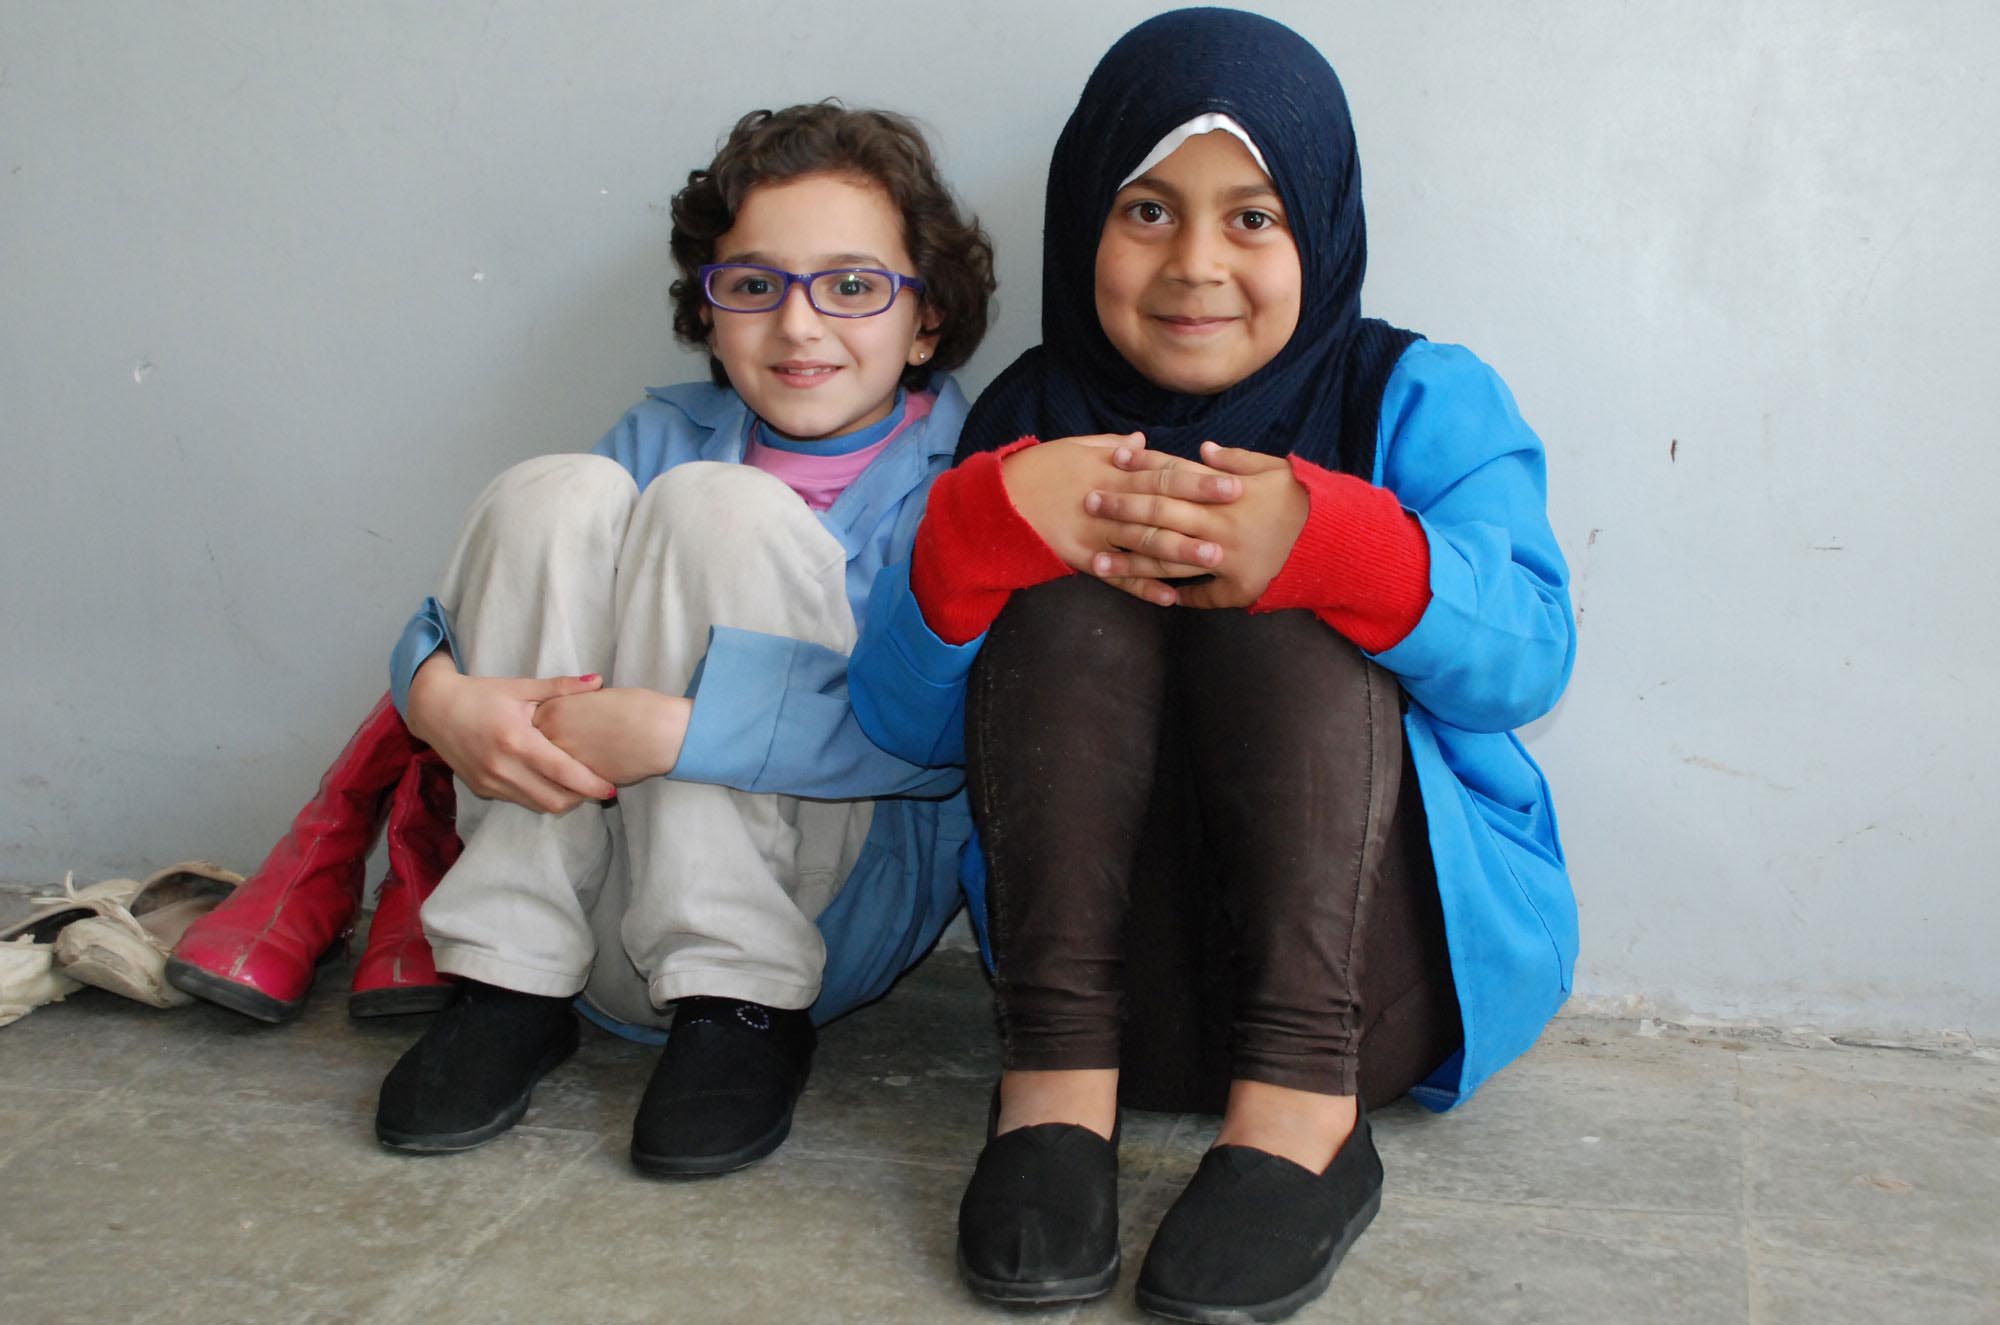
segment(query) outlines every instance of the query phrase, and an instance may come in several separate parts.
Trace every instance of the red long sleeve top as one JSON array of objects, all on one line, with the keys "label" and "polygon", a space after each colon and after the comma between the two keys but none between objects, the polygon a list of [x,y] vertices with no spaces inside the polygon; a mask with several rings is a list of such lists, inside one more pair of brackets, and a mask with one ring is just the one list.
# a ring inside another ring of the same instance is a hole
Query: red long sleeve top
[{"label": "red long sleeve top", "polygon": [[[1250,608],[1251,612],[1306,608],[1366,652],[1378,653],[1396,644],[1415,627],[1430,599],[1428,542],[1417,519],[1385,488],[1290,457],[1291,469],[1310,497],[1308,518],[1281,570]],[[1001,460],[1038,440],[1028,436],[998,450],[977,454],[935,481],[913,551],[911,585],[927,624],[945,642],[962,645],[988,628],[1012,592],[1073,573],[1010,503],[1002,477]]]}]

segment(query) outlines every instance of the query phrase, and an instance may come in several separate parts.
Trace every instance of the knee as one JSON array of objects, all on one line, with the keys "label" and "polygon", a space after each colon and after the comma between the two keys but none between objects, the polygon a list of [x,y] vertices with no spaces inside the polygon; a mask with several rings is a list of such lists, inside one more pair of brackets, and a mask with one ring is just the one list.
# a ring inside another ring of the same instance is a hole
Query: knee
[{"label": "knee", "polygon": [[1224,610],[1186,613],[1177,620],[1177,645],[1185,657],[1195,660],[1196,670],[1213,675],[1255,678],[1257,690],[1293,697],[1352,691],[1364,693],[1385,681],[1393,688],[1394,682],[1353,643],[1307,610],[1288,610],[1264,613]]},{"label": "knee", "polygon": [[539,545],[576,531],[599,527],[612,531],[624,528],[637,493],[632,476],[613,459],[589,454],[561,454],[536,457],[510,467],[489,484],[476,503],[470,524],[513,545]]},{"label": "knee", "polygon": [[705,562],[719,560],[708,553],[721,553],[720,561],[746,568],[777,556],[786,564],[816,564],[830,557],[845,562],[845,552],[796,493],[774,476],[747,465],[716,462],[692,462],[675,467],[654,480],[640,496],[631,520],[636,541],[657,548],[669,543],[703,549]]},{"label": "knee", "polygon": [[987,648],[1025,648],[1032,654],[1064,659],[1068,670],[1094,686],[1101,685],[1105,676],[1136,677],[1157,669],[1164,655],[1165,631],[1170,621],[1169,611],[1145,602],[1086,575],[1068,575],[1013,594],[992,627]]}]

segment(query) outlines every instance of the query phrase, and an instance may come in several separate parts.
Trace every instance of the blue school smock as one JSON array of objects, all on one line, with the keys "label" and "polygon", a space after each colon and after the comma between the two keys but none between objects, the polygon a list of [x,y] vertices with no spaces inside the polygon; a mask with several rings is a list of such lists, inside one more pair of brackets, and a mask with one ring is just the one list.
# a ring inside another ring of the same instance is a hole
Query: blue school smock
[{"label": "blue school smock", "polygon": [[[1392,490],[1421,523],[1429,545],[1431,601],[1410,635],[1372,659],[1397,677],[1408,697],[1404,729],[1425,808],[1464,1033],[1463,1049],[1411,1092],[1421,1103],[1440,1112],[1465,1100],[1489,1076],[1528,1048],[1568,996],[1577,948],[1577,913],[1546,780],[1513,731],[1552,709],[1570,676],[1576,644],[1566,565],[1546,517],[1545,452],[1498,375],[1465,348],[1418,341],[1404,351],[1384,388],[1374,481]],[[853,705],[865,730],[885,747],[923,765],[962,765],[965,679],[984,637],[954,647],[938,638],[923,620],[902,564],[880,576],[849,671]],[[974,838],[961,861],[962,880],[985,952],[984,863]]]},{"label": "blue school smock", "polygon": [[[821,1023],[874,999],[929,950],[960,904],[958,864],[972,828],[960,768],[921,765],[888,753],[862,732],[848,699],[848,656],[815,643],[718,625],[687,693],[694,701],[682,752],[670,778],[729,786],[747,792],[836,800],[875,799],[872,823],[856,864],[817,923],[828,950],[821,989],[811,1013]],[[906,427],[818,519],[847,551],[846,592],[859,626],[865,624],[872,588],[886,566],[907,562],[931,482],[949,467],[968,403],[950,377],[938,377],[930,414]],[[742,464],[754,416],[735,391],[703,382],[653,389],[592,450],[624,465],[642,491],[659,474],[693,460]],[[416,667],[452,638],[447,613],[430,597],[409,622],[391,657],[391,692],[402,712]]]}]

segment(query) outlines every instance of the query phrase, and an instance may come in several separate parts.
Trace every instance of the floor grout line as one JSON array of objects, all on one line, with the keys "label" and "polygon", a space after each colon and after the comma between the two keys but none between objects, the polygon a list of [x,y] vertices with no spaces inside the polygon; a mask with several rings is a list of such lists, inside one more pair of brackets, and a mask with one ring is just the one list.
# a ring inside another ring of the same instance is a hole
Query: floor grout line
[{"label": "floor grout line", "polygon": [[802,1146],[787,1146],[785,1151],[787,1155],[819,1161],[853,1162],[886,1165],[938,1173],[961,1172],[969,1173],[969,1165],[956,1160],[931,1159],[903,1157],[872,1152],[831,1150]]},{"label": "floor grout line", "polygon": [[1497,1209],[1511,1209],[1527,1211],[1556,1211],[1567,1210],[1596,1214],[1626,1214],[1661,1217],[1688,1218],[1728,1218],[1736,1211],[1726,1208],[1714,1209],[1612,1205],[1584,1201],[1532,1200],[1513,1200],[1472,1196],[1442,1196],[1414,1191],[1401,1190],[1396,1194],[1399,1200],[1422,1201]]}]

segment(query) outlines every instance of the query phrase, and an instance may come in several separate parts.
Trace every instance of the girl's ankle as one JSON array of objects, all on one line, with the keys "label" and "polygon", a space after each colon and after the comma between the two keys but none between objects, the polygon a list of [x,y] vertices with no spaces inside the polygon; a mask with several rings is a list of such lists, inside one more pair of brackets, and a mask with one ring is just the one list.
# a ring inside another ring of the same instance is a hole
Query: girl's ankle
[{"label": "girl's ankle", "polygon": [[1358,1100],[1353,1096],[1328,1095],[1253,1081],[1240,1080],[1232,1082],[1227,1109],[1215,1145],[1242,1145],[1288,1159],[1315,1173],[1322,1172],[1357,1126]]},{"label": "girl's ankle", "polygon": [[1117,1069],[1080,1069],[1057,1071],[1029,1070],[1003,1072],[1000,1084],[1000,1109],[995,1134],[1046,1123],[1079,1125],[1109,1139],[1117,1123]]}]

